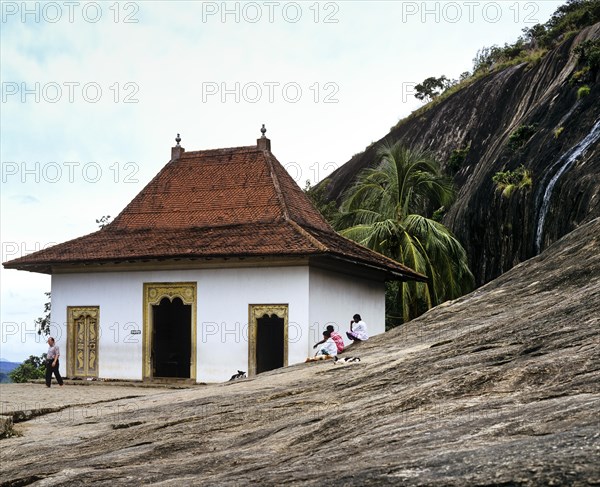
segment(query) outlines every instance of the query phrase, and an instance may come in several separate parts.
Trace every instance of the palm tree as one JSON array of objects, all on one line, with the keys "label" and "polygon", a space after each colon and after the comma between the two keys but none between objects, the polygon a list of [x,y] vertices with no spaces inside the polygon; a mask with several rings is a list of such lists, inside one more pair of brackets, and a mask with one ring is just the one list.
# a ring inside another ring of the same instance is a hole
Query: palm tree
[{"label": "palm tree", "polygon": [[363,170],[352,187],[344,195],[337,227],[342,235],[396,260],[429,277],[428,283],[406,282],[398,286],[397,302],[405,322],[417,316],[429,308],[449,299],[455,299],[472,289],[473,277],[468,267],[466,252],[462,246],[444,225],[420,214],[430,209],[449,205],[454,197],[454,190],[451,181],[442,176],[439,165],[432,156],[421,150],[409,150],[397,142],[391,145],[385,144],[380,147],[377,154],[380,162],[376,167]]}]

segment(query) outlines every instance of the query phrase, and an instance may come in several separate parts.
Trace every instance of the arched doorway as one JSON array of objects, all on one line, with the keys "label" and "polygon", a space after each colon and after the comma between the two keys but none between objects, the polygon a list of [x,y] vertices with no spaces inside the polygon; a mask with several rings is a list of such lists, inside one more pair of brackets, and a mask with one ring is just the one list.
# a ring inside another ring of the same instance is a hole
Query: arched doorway
[{"label": "arched doorway", "polygon": [[184,304],[180,298],[176,297],[171,301],[168,297],[163,297],[158,305],[152,305],[152,351],[151,355],[152,361],[152,375],[156,378],[190,378],[191,350],[191,305]]},{"label": "arched doorway", "polygon": [[282,367],[287,366],[288,362],[288,304],[283,305],[250,305],[249,316],[249,356],[248,373],[252,375]]},{"label": "arched doorway", "polygon": [[196,380],[196,283],[144,283],[144,292],[143,380]]}]

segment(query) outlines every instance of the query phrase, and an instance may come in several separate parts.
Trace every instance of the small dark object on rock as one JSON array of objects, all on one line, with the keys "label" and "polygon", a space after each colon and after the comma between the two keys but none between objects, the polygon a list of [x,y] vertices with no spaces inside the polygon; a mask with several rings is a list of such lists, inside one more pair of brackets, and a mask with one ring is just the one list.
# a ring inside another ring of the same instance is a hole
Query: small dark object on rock
[{"label": "small dark object on rock", "polygon": [[234,380],[246,378],[246,372],[244,371],[238,370],[238,373],[233,375],[232,376],[229,381],[234,381]]},{"label": "small dark object on rock", "polygon": [[358,357],[347,357],[339,358],[337,355],[334,360],[334,364],[338,364],[351,363],[360,362],[360,358]]}]

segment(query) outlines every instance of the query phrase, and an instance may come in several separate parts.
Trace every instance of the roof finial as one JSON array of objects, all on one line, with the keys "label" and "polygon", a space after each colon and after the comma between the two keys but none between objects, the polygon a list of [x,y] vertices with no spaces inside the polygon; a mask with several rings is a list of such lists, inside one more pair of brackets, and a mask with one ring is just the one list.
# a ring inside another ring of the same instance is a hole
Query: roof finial
[{"label": "roof finial", "polygon": [[176,160],[180,158],[181,156],[185,151],[185,149],[180,145],[181,139],[180,135],[178,132],[176,139],[175,137],[176,145],[177,146],[172,147],[171,150],[171,161]]},{"label": "roof finial", "polygon": [[266,131],[265,124],[262,124],[261,132],[262,134],[261,138],[257,139],[257,148],[260,150],[265,150],[269,151],[271,150],[270,141],[265,135]]}]

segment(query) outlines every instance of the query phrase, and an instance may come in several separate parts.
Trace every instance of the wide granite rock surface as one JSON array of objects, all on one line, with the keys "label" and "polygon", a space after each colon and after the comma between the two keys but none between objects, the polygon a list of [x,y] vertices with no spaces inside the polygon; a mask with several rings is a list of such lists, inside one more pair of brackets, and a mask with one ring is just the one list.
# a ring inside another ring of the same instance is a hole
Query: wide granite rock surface
[{"label": "wide granite rock surface", "polygon": [[14,425],[22,435],[1,440],[1,485],[70,485],[74,484],[237,485],[596,485],[600,484],[600,218],[573,231],[537,257],[523,263],[470,295],[436,308],[406,326],[374,338],[347,352],[361,357],[361,363],[337,366],[330,362],[297,365],[241,381],[116,400],[109,413],[85,417],[53,412],[38,420]]}]

